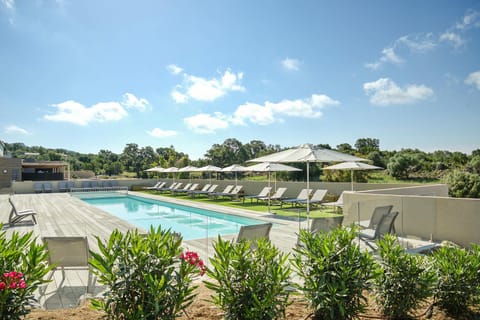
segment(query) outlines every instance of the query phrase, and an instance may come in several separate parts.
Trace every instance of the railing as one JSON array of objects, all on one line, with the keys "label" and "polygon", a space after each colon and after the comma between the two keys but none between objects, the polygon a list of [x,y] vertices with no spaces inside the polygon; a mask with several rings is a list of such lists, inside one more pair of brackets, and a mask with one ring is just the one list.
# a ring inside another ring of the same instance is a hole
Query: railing
[{"label": "railing", "polygon": [[70,188],[69,192],[74,196],[81,198],[88,197],[88,198],[95,197],[109,197],[128,196],[128,187],[124,186],[114,186],[112,187],[96,187]]}]

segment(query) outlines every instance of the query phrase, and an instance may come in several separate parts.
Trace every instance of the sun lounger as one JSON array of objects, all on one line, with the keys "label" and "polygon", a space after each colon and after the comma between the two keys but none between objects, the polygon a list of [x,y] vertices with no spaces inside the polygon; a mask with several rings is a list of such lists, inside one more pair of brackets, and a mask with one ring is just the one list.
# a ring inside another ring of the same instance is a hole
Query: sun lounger
[{"label": "sun lounger", "polygon": [[31,217],[30,221],[34,224],[38,223],[37,222],[36,217],[35,217],[37,213],[33,210],[31,209],[17,210],[17,209],[14,203],[11,198],[9,196],[8,200],[12,208],[10,213],[9,216],[9,226],[12,226],[25,220]]},{"label": "sun lounger", "polygon": [[193,183],[188,183],[184,188],[172,190],[172,193],[175,194],[188,193],[190,191],[197,190],[199,185],[198,183],[192,184]]},{"label": "sun lounger", "polygon": [[227,185],[222,192],[210,192],[208,193],[208,197],[210,197],[217,198],[219,195],[224,194],[230,193],[233,190],[234,186],[235,185]]},{"label": "sun lounger", "polygon": [[274,194],[269,197],[269,196],[264,197],[260,197],[256,200],[261,200],[266,201],[270,200],[271,201],[279,201],[285,198],[283,196],[287,190],[287,188],[283,187],[280,188],[278,188]]},{"label": "sun lounger", "polygon": [[75,182],[73,181],[68,181],[67,184],[67,191],[71,191],[72,188],[75,188]]},{"label": "sun lounger", "polygon": [[[317,204],[317,205],[322,203],[324,198],[326,195],[328,191],[323,189],[319,189],[315,191],[312,196],[309,200],[309,204],[313,204],[311,205]],[[295,202],[295,204],[306,204],[307,202],[306,198]]]},{"label": "sun lounger", "polygon": [[338,207],[343,208],[343,197],[344,193],[342,192],[337,200],[333,202],[330,202],[322,203],[323,206],[329,206],[334,207],[334,211],[336,212]]},{"label": "sun lounger", "polygon": [[159,188],[161,188],[167,183],[160,181],[158,182],[153,186],[147,187],[142,188],[145,190],[155,190]]},{"label": "sun lounger", "polygon": [[292,204],[292,206],[299,201],[305,200],[311,196],[312,190],[313,189],[302,189],[296,198],[282,199],[281,202],[281,207],[282,207],[284,203],[288,203]]},{"label": "sun lounger", "polygon": [[262,189],[258,195],[248,195],[244,197],[243,196],[243,201],[245,201],[245,199],[250,199],[252,203],[254,198],[255,199],[256,199],[258,203],[258,200],[261,198],[269,197],[267,196],[270,194],[272,187],[268,187],[268,186]]},{"label": "sun lounger", "polygon": [[262,238],[269,240],[269,235],[272,227],[272,223],[266,223],[264,224],[251,225],[245,226],[241,226],[237,237],[236,242],[238,243],[242,241],[251,241],[251,248],[255,249],[257,246],[255,242]]},{"label": "sun lounger", "polygon": [[[43,237],[42,240],[45,244],[48,252],[48,263],[55,266],[52,270],[47,280],[51,280],[55,271],[60,270],[62,271],[62,280],[57,286],[57,288],[61,287],[65,279],[65,270],[71,269],[75,270],[82,269],[90,270],[88,271],[87,294],[93,291],[91,289],[93,285],[92,275],[88,261],[90,257],[87,237],[70,236],[62,236],[60,237]],[[45,294],[44,290],[40,293]]]},{"label": "sun lounger", "polygon": [[157,191],[161,192],[166,191],[170,191],[175,188],[176,188],[178,184],[179,185],[181,186],[181,183],[177,182],[173,182],[170,186],[166,186],[159,188],[157,188]]},{"label": "sun lounger", "polygon": [[211,184],[206,184],[199,190],[191,190],[186,193],[190,194],[192,197],[196,193],[208,192],[208,190],[211,186]]},{"label": "sun lounger", "polygon": [[232,199],[233,201],[233,198],[238,199],[241,195],[241,194],[243,187],[242,185],[236,185],[231,192],[217,194],[217,197],[228,197]]}]

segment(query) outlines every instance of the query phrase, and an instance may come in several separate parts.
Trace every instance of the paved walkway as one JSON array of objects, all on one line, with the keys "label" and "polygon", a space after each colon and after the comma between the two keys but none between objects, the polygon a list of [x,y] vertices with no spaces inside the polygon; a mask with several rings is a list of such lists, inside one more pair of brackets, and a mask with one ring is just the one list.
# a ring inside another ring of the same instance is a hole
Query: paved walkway
[{"label": "paved walkway", "polygon": [[[44,236],[87,236],[91,250],[98,251],[95,235],[106,240],[114,229],[118,229],[123,232],[135,229],[136,227],[80,200],[65,193],[53,193],[51,194],[34,194],[16,195],[11,196],[18,210],[30,208],[38,212],[36,225],[28,224],[12,227],[5,227],[7,235],[14,231],[21,232],[27,232],[32,230],[39,241]],[[273,215],[263,214],[251,211],[224,207],[213,204],[205,204],[167,197],[131,192],[133,194],[155,199],[178,203],[221,212],[246,216],[274,223],[270,236],[272,243],[284,252],[291,252],[296,242],[296,234],[300,227],[299,222],[282,219]],[[78,301],[86,292],[87,271],[78,270],[66,272],[66,279],[62,282],[61,272],[56,272],[52,282],[46,287],[45,294],[39,296],[41,306],[48,309],[71,307],[78,305]],[[184,241],[183,245],[186,249],[196,251],[208,263],[207,257],[213,256],[213,243],[216,237]],[[10,207],[8,200],[8,195],[0,195],[0,221],[7,223]],[[94,288],[94,295],[101,293],[105,289],[97,284]],[[235,235],[230,235],[223,238],[233,239]],[[300,226],[305,227],[307,223],[303,222]]]}]

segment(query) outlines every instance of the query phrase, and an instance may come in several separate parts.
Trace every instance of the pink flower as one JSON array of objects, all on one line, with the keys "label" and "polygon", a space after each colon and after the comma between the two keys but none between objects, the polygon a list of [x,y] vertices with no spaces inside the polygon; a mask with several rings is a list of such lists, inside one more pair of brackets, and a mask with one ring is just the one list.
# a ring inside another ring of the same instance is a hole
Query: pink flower
[{"label": "pink flower", "polygon": [[3,282],[0,282],[0,291],[3,291],[4,290],[6,286],[5,282],[1,281]]},{"label": "pink flower", "polygon": [[9,277],[9,273],[7,272],[3,274],[4,279],[5,278],[8,278]]},{"label": "pink flower", "polygon": [[25,282],[26,281],[20,280],[19,284],[19,288],[24,289],[28,286],[27,285]]},{"label": "pink flower", "polygon": [[16,289],[17,285],[17,283],[15,282],[11,282],[9,286],[10,289]]}]

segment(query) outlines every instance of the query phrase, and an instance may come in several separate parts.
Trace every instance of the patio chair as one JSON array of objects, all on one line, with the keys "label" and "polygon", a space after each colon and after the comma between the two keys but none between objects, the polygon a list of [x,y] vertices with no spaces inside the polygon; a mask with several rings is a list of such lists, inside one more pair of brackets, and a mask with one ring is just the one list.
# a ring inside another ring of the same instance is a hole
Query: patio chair
[{"label": "patio chair", "polygon": [[242,198],[244,203],[245,199],[250,199],[252,204],[254,198],[255,199],[256,199],[258,203],[259,198],[269,197],[267,196],[270,194],[272,187],[267,187],[269,186],[265,187],[258,193],[260,194],[254,195],[248,195]]},{"label": "patio chair", "polygon": [[86,188],[91,188],[91,184],[90,181],[82,181],[81,184],[81,188],[88,189]]},{"label": "patio chair", "polygon": [[34,192],[37,193],[42,193],[43,191],[43,183],[34,183],[33,188],[34,188]]},{"label": "patio chair", "polygon": [[57,289],[61,286],[65,280],[66,275],[65,270],[82,270],[80,269],[88,270],[87,293],[93,292],[90,290],[94,285],[88,261],[90,257],[87,237],[81,236],[56,236],[52,237],[42,237],[42,240],[45,245],[48,252],[48,263],[55,266],[52,270],[47,280],[51,280],[56,270],[62,270],[62,281],[57,285]]},{"label": "patio chair", "polygon": [[343,198],[344,192],[342,192],[339,197],[336,201],[330,202],[322,203],[323,206],[329,206],[333,207],[335,212],[337,212],[337,208],[343,208]]},{"label": "patio chair", "polygon": [[160,188],[155,189],[160,192],[167,191],[169,191],[176,187],[176,186],[180,184],[179,182],[174,182],[168,186],[164,186]]},{"label": "patio chair", "polygon": [[186,192],[192,185],[192,183],[188,183],[184,186],[180,185],[180,187],[176,188],[178,187],[171,189],[173,190],[170,190],[172,194],[176,194],[178,192]]},{"label": "patio chair", "polygon": [[384,215],[388,214],[393,209],[393,205],[387,205],[385,206],[381,206],[375,207],[371,217],[370,220],[364,221],[360,221],[358,226],[362,229],[376,229],[377,226],[380,222]]},{"label": "patio chair", "polygon": [[296,198],[282,199],[281,202],[281,207],[282,207],[284,203],[288,203],[292,204],[292,206],[299,201],[305,200],[311,196],[312,190],[313,189],[302,189]]},{"label": "patio chair", "polygon": [[[320,218],[315,218],[311,219],[310,226],[309,230],[311,234],[315,235],[318,233],[326,233],[337,228],[341,227],[344,217],[343,215],[340,216]],[[297,246],[303,246],[302,242],[297,237]]]},{"label": "patio chair", "polygon": [[197,190],[199,185],[198,183],[188,183],[184,188],[173,190],[172,193],[177,194],[183,193],[187,193],[191,191]]},{"label": "patio chair", "polygon": [[43,185],[43,191],[47,193],[51,193],[53,189],[52,188],[52,183],[48,182],[45,182]]},{"label": "patio chair", "polygon": [[59,181],[57,186],[60,193],[61,192],[66,192],[68,191],[67,182],[68,181]]},{"label": "patio chair", "polygon": [[11,198],[9,196],[8,200],[12,208],[10,213],[9,216],[9,226],[13,226],[29,218],[31,218],[30,220],[32,224],[36,224],[37,222],[36,217],[35,217],[37,213],[32,209],[17,210],[17,209]]},{"label": "patio chair", "polygon": [[249,225],[245,226],[241,226],[237,237],[236,242],[238,243],[242,241],[251,241],[251,248],[253,249],[257,248],[256,241],[262,238],[269,240],[269,235],[272,227],[272,223],[265,223],[263,224]]},{"label": "patio chair", "polygon": [[75,188],[75,182],[73,181],[68,181],[67,184],[67,191],[71,191],[72,188]]},{"label": "patio chair", "polygon": [[[309,200],[309,204],[321,204],[328,191],[328,190],[323,189],[319,189],[315,191],[312,196]],[[302,199],[297,201],[293,202],[296,204],[306,204],[307,202],[307,200],[306,199]]]},{"label": "patio chair", "polygon": [[384,214],[374,229],[365,229],[361,231],[359,235],[359,239],[372,249],[375,250],[375,248],[372,244],[377,240],[382,238],[386,234],[395,234],[395,229],[394,224],[399,212],[389,212]]}]

